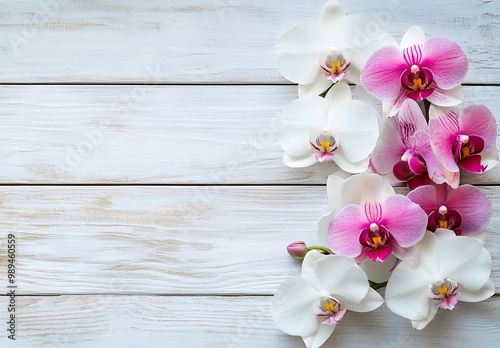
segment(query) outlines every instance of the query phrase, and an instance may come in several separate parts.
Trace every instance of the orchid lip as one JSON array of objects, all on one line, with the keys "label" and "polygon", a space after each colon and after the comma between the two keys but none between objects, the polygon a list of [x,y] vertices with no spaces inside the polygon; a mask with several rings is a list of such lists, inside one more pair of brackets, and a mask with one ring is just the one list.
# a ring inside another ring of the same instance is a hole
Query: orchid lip
[{"label": "orchid lip", "polygon": [[364,246],[365,254],[373,261],[384,261],[392,252],[392,247],[390,244],[390,234],[385,227],[374,222],[371,222],[368,228],[362,229],[359,239],[360,244]]},{"label": "orchid lip", "polygon": [[456,160],[459,161],[470,157],[473,155],[479,154],[483,151],[485,142],[481,136],[473,135],[469,135],[459,134],[456,136],[456,140],[452,147],[453,154]]},{"label": "orchid lip", "polygon": [[458,292],[459,284],[455,281],[449,278],[445,280],[438,276],[434,279],[433,283],[429,285],[427,293],[428,296],[431,300],[436,301],[436,306],[437,306],[443,309],[447,309],[451,310],[454,309],[459,299],[460,293]]},{"label": "orchid lip", "polygon": [[351,64],[350,60],[346,54],[335,48],[332,48],[330,53],[320,58],[320,66],[326,73],[324,76],[325,79],[330,80],[335,83],[348,77],[349,75],[348,69]]},{"label": "orchid lip", "polygon": [[320,162],[324,162],[332,160],[335,156],[334,152],[338,147],[338,143],[328,130],[323,130],[319,136],[311,135],[310,140],[310,149],[313,156]]},{"label": "orchid lip", "polygon": [[332,325],[338,323],[342,319],[347,309],[342,307],[339,301],[328,293],[329,292],[323,291],[320,296],[320,301],[316,301],[313,305],[313,310],[315,314],[319,317],[325,317],[322,324]]},{"label": "orchid lip", "polygon": [[428,228],[430,231],[434,231],[438,228],[442,228],[449,229],[454,231],[458,231],[462,224],[462,215],[457,210],[451,209],[445,205],[441,205],[435,210],[430,213],[428,219]]}]

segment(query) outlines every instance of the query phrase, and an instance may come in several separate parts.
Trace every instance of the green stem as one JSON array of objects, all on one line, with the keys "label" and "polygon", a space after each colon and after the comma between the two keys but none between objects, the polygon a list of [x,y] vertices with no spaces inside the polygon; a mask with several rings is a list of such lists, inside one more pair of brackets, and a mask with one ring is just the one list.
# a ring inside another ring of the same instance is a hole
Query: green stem
[{"label": "green stem", "polygon": [[324,254],[333,254],[333,252],[327,247],[319,245],[315,246],[313,246],[307,247],[307,251],[316,250],[317,250]]},{"label": "green stem", "polygon": [[382,283],[376,283],[372,281],[369,281],[370,287],[375,290],[377,290],[386,286],[388,282],[387,281]]},{"label": "green stem", "polygon": [[329,87],[323,92],[319,95],[320,97],[325,98],[326,96],[326,95],[333,86],[335,84],[333,84]]}]

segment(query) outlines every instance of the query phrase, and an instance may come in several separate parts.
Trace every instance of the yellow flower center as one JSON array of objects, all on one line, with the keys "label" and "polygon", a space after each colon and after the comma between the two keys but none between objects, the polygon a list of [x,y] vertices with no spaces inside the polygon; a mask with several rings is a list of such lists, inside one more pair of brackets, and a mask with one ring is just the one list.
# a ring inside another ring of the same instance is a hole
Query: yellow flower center
[{"label": "yellow flower center", "polygon": [[372,237],[372,240],[376,247],[382,246],[383,245],[382,238],[381,236],[376,236]]},{"label": "yellow flower center", "polygon": [[423,89],[422,82],[421,78],[415,78],[417,79],[413,79],[413,83],[416,88],[419,89]]},{"label": "yellow flower center", "polygon": [[328,152],[328,150],[330,146],[330,141],[326,140],[321,140],[321,145],[324,151],[324,152]]},{"label": "yellow flower center", "polygon": [[330,63],[335,73],[338,73],[340,69],[341,65],[341,61],[339,60],[335,61],[331,61]]},{"label": "yellow flower center", "polygon": [[466,158],[469,157],[470,153],[470,150],[469,146],[465,145],[466,146],[462,146],[461,151],[462,158]]},{"label": "yellow flower center", "polygon": [[442,228],[448,228],[448,221],[446,220],[439,220],[439,227]]},{"label": "yellow flower center", "polygon": [[330,302],[326,302],[325,307],[328,311],[333,312],[335,312],[335,307],[333,302],[329,301]]},{"label": "yellow flower center", "polygon": [[444,284],[442,285],[438,288],[438,291],[441,295],[446,296],[447,296],[448,292],[448,288],[447,285]]}]

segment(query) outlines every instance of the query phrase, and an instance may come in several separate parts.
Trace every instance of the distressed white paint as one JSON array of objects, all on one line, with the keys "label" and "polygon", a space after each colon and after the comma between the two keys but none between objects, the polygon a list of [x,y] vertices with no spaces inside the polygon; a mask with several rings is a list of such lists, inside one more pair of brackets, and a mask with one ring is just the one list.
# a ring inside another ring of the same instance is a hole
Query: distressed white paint
[{"label": "distressed white paint", "polygon": [[[304,347],[301,338],[286,335],[275,328],[269,315],[271,297],[210,297],[120,296],[79,296],[33,297],[17,297],[19,331],[15,343],[1,336],[2,347],[25,348],[39,347],[62,348],[158,347],[247,348],[300,348]],[[440,310],[433,321],[422,332],[412,329],[409,321],[392,313],[384,306],[373,312],[367,313],[348,312],[324,347],[350,348],[355,347],[427,347],[431,348],[446,347],[480,347],[491,348],[500,346],[500,333],[498,326],[499,299],[495,298],[481,303],[460,303],[453,312]],[[3,309],[7,306],[6,297],[0,297],[0,305]]]},{"label": "distressed white paint", "polygon": [[[296,86],[5,86],[0,88],[0,183],[150,183],[187,184],[200,183],[213,184],[308,183],[323,184],[336,167],[330,164],[318,164],[304,169],[288,168],[282,164],[282,151],[279,145],[277,132],[282,126],[282,120],[287,118],[282,107],[296,97]],[[500,120],[500,87],[466,87],[467,103],[486,103]],[[500,184],[500,167],[479,176],[464,176],[464,182]]]},{"label": "distressed white paint", "polygon": [[[167,2],[160,0],[137,1],[131,0],[11,0],[0,3],[0,82],[125,82],[130,81],[199,83],[204,82],[228,83],[237,82],[270,83],[285,82],[276,69],[275,56],[275,42],[280,35],[301,21],[317,19],[324,0],[282,2],[263,0],[172,0]],[[500,10],[499,1],[425,0],[414,2],[399,0],[375,0],[371,1],[343,1],[345,8],[352,13],[368,13],[374,15],[374,21],[366,23],[366,35],[385,26],[398,40],[410,25],[420,24],[428,34],[446,36],[459,42],[468,55],[471,67],[467,82],[484,83],[500,82],[497,60],[500,55],[500,43],[498,14]]]},{"label": "distressed white paint", "polygon": [[[17,278],[18,292],[24,294],[122,293],[127,294],[272,294],[283,279],[299,273],[299,263],[286,254],[285,245],[296,240],[304,240],[309,244],[316,244],[316,222],[327,203],[325,187],[86,187],[2,187],[0,195],[0,221],[4,235],[15,233],[18,245]],[[500,228],[500,187],[482,187],[481,189],[493,200],[495,215],[489,225],[490,237],[488,248],[493,256],[493,278],[496,285],[500,285],[500,236],[496,233]],[[6,260],[1,258],[0,274],[6,274]],[[6,238],[0,236],[0,250],[5,250]],[[0,283],[0,290],[5,292],[7,283]]]}]

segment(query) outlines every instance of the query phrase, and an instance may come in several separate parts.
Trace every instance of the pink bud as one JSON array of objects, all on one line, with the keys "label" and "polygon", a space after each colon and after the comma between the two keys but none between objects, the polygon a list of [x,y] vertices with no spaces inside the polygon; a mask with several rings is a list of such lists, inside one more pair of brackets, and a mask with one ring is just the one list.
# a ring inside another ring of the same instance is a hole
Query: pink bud
[{"label": "pink bud", "polygon": [[291,242],[287,247],[287,250],[290,255],[295,258],[300,260],[304,258],[308,251],[306,244],[302,241]]}]

